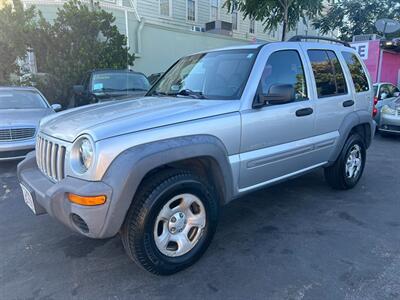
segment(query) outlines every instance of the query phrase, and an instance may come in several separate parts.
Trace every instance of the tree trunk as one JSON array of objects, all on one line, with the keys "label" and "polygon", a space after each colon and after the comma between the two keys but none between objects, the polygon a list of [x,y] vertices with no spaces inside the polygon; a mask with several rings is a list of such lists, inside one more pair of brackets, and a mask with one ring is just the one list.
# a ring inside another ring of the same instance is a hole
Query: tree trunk
[{"label": "tree trunk", "polygon": [[288,24],[288,9],[289,9],[287,1],[286,1],[284,9],[284,17],[283,24],[282,37],[282,41],[284,41],[286,40],[286,36]]}]

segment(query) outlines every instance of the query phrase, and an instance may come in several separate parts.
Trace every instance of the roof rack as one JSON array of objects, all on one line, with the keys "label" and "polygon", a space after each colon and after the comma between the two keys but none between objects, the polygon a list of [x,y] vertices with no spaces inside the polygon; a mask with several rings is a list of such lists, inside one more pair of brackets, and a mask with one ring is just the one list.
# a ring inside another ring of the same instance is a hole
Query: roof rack
[{"label": "roof rack", "polygon": [[315,36],[295,35],[297,36],[294,36],[287,41],[292,42],[300,42],[303,40],[320,40],[338,43],[343,45],[347,47],[351,47],[349,43],[347,42],[332,38],[327,37]]}]

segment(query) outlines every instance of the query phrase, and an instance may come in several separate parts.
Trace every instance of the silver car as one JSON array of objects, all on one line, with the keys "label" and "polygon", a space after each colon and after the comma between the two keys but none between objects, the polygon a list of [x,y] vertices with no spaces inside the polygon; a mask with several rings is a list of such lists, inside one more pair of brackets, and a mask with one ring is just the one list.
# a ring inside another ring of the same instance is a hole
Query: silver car
[{"label": "silver car", "polygon": [[379,131],[380,131],[382,135],[395,134],[400,134],[400,97],[383,106],[381,112],[379,126]]},{"label": "silver car", "polygon": [[5,160],[9,160],[20,159],[26,156],[26,154],[35,148],[35,139],[40,119],[48,115],[53,113],[62,107],[57,104],[50,106],[46,99],[37,89],[28,87],[0,87],[0,161]]},{"label": "silver car", "polygon": [[35,152],[30,153],[18,166],[18,175],[26,204],[38,215],[46,212],[73,230],[90,238],[108,238],[119,234],[128,256],[151,273],[165,275],[175,273],[193,264],[205,252],[215,232],[221,206],[248,193],[305,173],[320,167],[324,168],[327,181],[333,188],[345,190],[355,187],[363,173],[367,152],[375,131],[372,85],[366,69],[356,51],[349,46],[291,41],[261,45],[250,45],[204,52],[182,58],[162,76],[143,98],[90,105],[46,117],[41,123]]}]

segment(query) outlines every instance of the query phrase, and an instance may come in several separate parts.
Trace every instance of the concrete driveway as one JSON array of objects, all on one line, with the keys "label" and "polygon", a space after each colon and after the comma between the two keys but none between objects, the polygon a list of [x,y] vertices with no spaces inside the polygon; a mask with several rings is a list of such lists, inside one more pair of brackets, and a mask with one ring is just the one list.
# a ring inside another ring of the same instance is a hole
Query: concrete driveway
[{"label": "concrete driveway", "polygon": [[91,240],[73,233],[47,215],[35,217],[24,204],[15,173],[16,163],[0,163],[0,299],[277,299],[400,299],[400,138],[382,138],[377,135],[368,153],[368,159],[364,175],[357,187],[351,191],[341,192],[332,190],[325,184],[321,169],[305,176],[250,195],[227,206],[224,210],[217,234],[205,256],[190,269],[170,277],[157,277],[144,272],[129,260],[118,237],[107,240]]}]

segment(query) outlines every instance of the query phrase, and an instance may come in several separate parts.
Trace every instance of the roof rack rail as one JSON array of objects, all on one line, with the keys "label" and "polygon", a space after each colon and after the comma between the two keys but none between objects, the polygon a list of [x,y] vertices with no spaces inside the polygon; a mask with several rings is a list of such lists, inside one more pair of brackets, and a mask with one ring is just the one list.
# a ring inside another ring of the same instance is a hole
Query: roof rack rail
[{"label": "roof rack rail", "polygon": [[347,42],[332,38],[327,37],[315,36],[295,35],[297,36],[294,36],[287,41],[292,42],[300,42],[303,40],[320,40],[333,42],[341,44],[347,47],[351,47],[349,43]]}]

